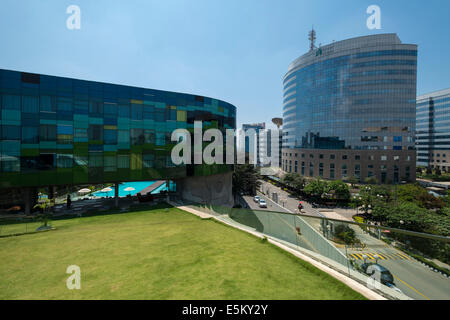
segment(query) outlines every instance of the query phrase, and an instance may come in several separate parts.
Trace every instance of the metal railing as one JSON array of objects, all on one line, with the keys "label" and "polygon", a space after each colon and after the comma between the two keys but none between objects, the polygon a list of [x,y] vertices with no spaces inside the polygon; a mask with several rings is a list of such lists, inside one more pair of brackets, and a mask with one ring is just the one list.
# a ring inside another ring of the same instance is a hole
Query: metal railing
[{"label": "metal railing", "polygon": [[211,205],[188,203],[183,204],[189,207],[213,215],[227,223],[269,237],[301,252],[347,275],[390,299],[450,299],[450,237],[428,234],[406,230],[317,216],[260,210],[233,208]]}]

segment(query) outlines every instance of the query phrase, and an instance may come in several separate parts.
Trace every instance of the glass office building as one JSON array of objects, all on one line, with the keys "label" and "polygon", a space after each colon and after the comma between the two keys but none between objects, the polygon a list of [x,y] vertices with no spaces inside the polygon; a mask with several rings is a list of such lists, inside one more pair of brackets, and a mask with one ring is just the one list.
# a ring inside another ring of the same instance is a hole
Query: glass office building
[{"label": "glass office building", "polygon": [[[415,181],[415,110],[417,59],[417,46],[412,44],[403,44],[396,34],[381,34],[355,38],[337,42],[311,50],[293,62],[283,80],[284,89],[283,102],[283,168],[286,172],[295,167],[293,161],[297,161],[297,168],[305,167],[306,175],[337,179],[355,176],[361,180],[372,176],[382,183],[402,179]],[[302,158],[302,150],[307,155],[308,159]]]},{"label": "glass office building", "polygon": [[176,166],[171,162],[170,151],[176,143],[171,141],[171,132],[177,128],[185,128],[193,132],[194,121],[203,121],[203,129],[217,128],[223,131],[228,128],[234,129],[236,125],[236,108],[231,104],[215,99],[201,96],[59,77],[4,70],[0,70],[0,120],[1,128],[0,151],[0,188],[53,186],[161,179],[173,179],[229,172],[233,169],[228,165],[186,165]]},{"label": "glass office building", "polygon": [[417,165],[439,169],[448,172],[450,171],[450,89],[445,89],[417,97],[417,112],[416,133]]}]

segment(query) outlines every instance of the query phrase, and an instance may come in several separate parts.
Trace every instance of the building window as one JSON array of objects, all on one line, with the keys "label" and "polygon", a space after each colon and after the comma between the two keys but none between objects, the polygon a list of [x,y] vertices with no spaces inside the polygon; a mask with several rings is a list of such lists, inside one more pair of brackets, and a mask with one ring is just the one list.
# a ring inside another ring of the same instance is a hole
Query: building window
[{"label": "building window", "polygon": [[146,168],[153,168],[154,166],[154,154],[143,154],[143,167]]},{"label": "building window", "polygon": [[354,174],[359,180],[360,178],[360,165],[358,164],[359,165],[355,165],[354,170]]},{"label": "building window", "polygon": [[38,113],[39,109],[39,101],[38,97],[34,96],[23,96],[22,99],[22,111],[25,113]]},{"label": "building window", "polygon": [[116,145],[117,143],[118,134],[117,130],[105,129],[104,132],[104,144],[107,145]]},{"label": "building window", "polygon": [[347,160],[348,158],[348,156],[347,155],[343,155],[342,158],[342,160]]},{"label": "building window", "polygon": [[324,157],[323,153],[322,155],[321,153],[319,156],[320,159],[323,159]]},{"label": "building window", "polygon": [[388,156],[385,155],[381,156],[381,161],[387,161],[387,157]]},{"label": "building window", "polygon": [[60,144],[72,144],[73,140],[73,126],[71,125],[57,125],[57,143]]},{"label": "building window", "polygon": [[73,166],[73,156],[70,154],[57,154],[57,167],[60,168],[72,168]]},{"label": "building window", "polygon": [[103,167],[103,157],[101,152],[89,152],[89,167],[92,168],[98,168]]},{"label": "building window", "polygon": [[145,141],[144,130],[145,129],[140,129],[133,128],[131,131],[130,138],[131,136],[131,144],[134,145],[143,145]]},{"label": "building window", "polygon": [[305,162],[302,162],[301,167],[301,174],[304,175],[305,175]]},{"label": "building window", "polygon": [[348,174],[347,169],[347,165],[345,164],[343,164],[341,168],[341,172],[342,178],[347,178]]},{"label": "building window", "polygon": [[23,126],[22,129],[22,143],[27,144],[38,144],[39,142],[39,128],[37,127],[33,127]]},{"label": "building window", "polygon": [[130,156],[128,155],[118,155],[117,160],[117,168],[122,169],[126,169],[130,168]]},{"label": "building window", "polygon": [[324,164],[323,163],[319,163],[319,176],[322,177],[323,177]]},{"label": "building window", "polygon": [[40,126],[40,130],[39,137],[40,141],[56,141],[56,125],[42,125]]},{"label": "building window", "polygon": [[330,165],[330,179],[334,179],[335,177],[335,165],[336,164],[332,163]]},{"label": "building window", "polygon": [[314,176],[314,165],[311,161],[309,167],[309,176],[312,177]]},{"label": "building window", "polygon": [[355,155],[355,160],[360,160],[360,155]]},{"label": "building window", "polygon": [[130,118],[130,105],[124,104],[119,104],[118,107],[118,116],[121,118]]},{"label": "building window", "polygon": [[333,154],[331,154],[330,157],[331,160],[334,160],[335,159],[335,155]]},{"label": "building window", "polygon": [[104,171],[107,172],[113,172],[117,170],[117,157],[115,156],[104,156]]},{"label": "building window", "polygon": [[89,106],[89,113],[98,116],[102,116],[103,112],[103,103],[98,101],[90,101]]},{"label": "building window", "polygon": [[40,111],[43,112],[55,112],[56,110],[54,99],[50,96],[49,96],[44,95],[40,96]]},{"label": "building window", "polygon": [[17,95],[3,95],[2,98],[2,107],[3,109],[14,110],[20,110],[21,108],[21,97]]},{"label": "building window", "polygon": [[88,138],[88,130],[85,128],[75,128],[74,135],[75,138],[86,139]]},{"label": "building window", "polygon": [[94,141],[102,141],[103,139],[103,125],[89,125],[88,133],[89,139],[89,140]]},{"label": "building window", "polygon": [[20,126],[10,125],[2,125],[1,128],[2,136],[2,140],[20,140],[21,138],[21,128]]},{"label": "building window", "polygon": [[117,104],[113,103],[104,103],[104,113],[105,117],[116,117],[117,115]]},{"label": "building window", "polygon": [[164,132],[156,132],[156,139],[155,144],[158,146],[164,146],[166,144],[165,140],[166,136]]}]

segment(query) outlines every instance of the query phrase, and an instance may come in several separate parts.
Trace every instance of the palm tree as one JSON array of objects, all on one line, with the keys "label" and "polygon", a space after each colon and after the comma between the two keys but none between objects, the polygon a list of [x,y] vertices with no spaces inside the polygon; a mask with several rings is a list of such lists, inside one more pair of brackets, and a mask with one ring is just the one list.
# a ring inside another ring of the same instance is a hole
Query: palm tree
[{"label": "palm tree", "polygon": [[34,209],[39,209],[41,213],[39,214],[38,219],[42,221],[43,225],[38,228],[38,230],[43,230],[51,228],[48,224],[49,219],[50,221],[51,215],[51,209],[55,204],[55,200],[53,199],[41,199],[34,207]]}]

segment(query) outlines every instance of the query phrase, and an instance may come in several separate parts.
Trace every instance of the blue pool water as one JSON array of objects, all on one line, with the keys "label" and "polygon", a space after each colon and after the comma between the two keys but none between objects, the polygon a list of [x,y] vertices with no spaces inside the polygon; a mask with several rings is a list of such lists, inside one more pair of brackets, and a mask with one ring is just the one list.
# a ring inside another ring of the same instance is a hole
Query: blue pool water
[{"label": "blue pool water", "polygon": [[[147,187],[156,182],[154,181],[142,181],[140,182],[129,182],[121,183],[119,186],[119,197],[125,197],[128,195],[132,195],[132,196],[138,193]],[[113,191],[107,192],[103,192],[99,191],[92,194],[95,196],[100,197],[114,197],[114,187],[112,186]],[[132,187],[136,190],[130,191],[125,191],[123,190],[129,187]],[[162,185],[165,186],[165,184]],[[158,187],[157,190],[159,189]]]}]

